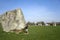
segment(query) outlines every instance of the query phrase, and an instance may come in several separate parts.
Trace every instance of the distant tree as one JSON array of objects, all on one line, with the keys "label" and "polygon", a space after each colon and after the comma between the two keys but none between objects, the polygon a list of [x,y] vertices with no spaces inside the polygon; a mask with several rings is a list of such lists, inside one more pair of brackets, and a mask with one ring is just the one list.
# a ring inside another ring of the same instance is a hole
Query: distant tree
[{"label": "distant tree", "polygon": [[35,23],[33,22],[29,22],[26,24],[31,25],[35,25]]},{"label": "distant tree", "polygon": [[46,25],[45,24],[42,20],[42,23],[41,21],[42,25]]},{"label": "distant tree", "polygon": [[41,24],[42,26],[46,24],[42,21],[41,22],[37,22],[36,25]]}]

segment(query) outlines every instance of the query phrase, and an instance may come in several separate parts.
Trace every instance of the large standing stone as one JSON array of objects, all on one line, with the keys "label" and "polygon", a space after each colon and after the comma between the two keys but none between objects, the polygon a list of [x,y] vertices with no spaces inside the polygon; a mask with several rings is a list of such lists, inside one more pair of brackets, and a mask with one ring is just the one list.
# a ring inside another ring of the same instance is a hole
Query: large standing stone
[{"label": "large standing stone", "polygon": [[25,28],[25,20],[21,9],[17,9],[10,11],[6,12],[2,15],[0,15],[0,21],[2,25],[3,31],[7,32],[11,32],[9,31],[16,29],[17,30],[21,30]]}]

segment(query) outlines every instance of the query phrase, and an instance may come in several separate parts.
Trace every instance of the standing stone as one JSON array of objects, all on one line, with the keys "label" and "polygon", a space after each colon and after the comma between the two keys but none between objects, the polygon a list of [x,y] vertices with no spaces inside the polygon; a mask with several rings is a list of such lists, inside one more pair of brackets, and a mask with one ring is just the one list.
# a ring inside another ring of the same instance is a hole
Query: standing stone
[{"label": "standing stone", "polygon": [[12,30],[21,30],[25,28],[25,20],[21,9],[16,9],[11,11],[10,11],[3,13],[5,14],[0,15],[0,22],[2,25],[3,31],[8,32],[10,32]]}]

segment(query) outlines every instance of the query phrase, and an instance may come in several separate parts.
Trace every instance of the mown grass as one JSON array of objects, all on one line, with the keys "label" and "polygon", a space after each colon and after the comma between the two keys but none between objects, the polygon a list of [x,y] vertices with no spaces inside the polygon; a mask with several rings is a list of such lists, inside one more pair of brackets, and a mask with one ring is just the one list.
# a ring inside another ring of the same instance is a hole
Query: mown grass
[{"label": "mown grass", "polygon": [[39,26],[29,26],[29,34],[19,33],[20,34],[10,33],[3,32],[1,26],[0,27],[0,40],[60,40],[60,27],[59,26],[53,27],[55,26],[41,26],[43,27]]}]

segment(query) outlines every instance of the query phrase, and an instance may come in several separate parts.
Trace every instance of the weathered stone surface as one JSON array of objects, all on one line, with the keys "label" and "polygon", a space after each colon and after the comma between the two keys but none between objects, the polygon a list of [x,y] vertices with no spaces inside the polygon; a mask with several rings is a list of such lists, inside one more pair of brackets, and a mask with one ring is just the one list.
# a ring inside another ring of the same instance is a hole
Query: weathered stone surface
[{"label": "weathered stone surface", "polygon": [[25,28],[25,20],[21,9],[16,9],[11,11],[10,11],[3,13],[5,14],[0,15],[0,22],[2,25],[3,31],[7,32],[11,32],[10,31],[15,29],[16,30],[21,30]]}]

